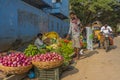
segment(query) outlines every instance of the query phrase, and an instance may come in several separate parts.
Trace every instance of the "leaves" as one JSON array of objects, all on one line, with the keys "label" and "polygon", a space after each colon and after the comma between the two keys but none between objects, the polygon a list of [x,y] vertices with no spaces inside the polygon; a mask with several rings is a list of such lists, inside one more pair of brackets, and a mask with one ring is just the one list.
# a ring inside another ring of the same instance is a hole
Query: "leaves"
[{"label": "leaves", "polygon": [[[100,20],[104,22],[105,18],[107,22],[107,20],[108,20],[108,22],[112,21],[111,22],[113,21],[106,18],[108,18],[109,15],[111,16],[109,17],[115,17],[119,14],[117,13],[114,13],[114,15],[112,15],[111,12],[115,11],[117,9],[119,9],[114,7],[115,6],[119,6],[120,4],[118,1],[119,0],[70,0],[71,8],[72,12],[73,10],[81,20],[82,24],[85,25],[89,23],[95,21],[93,20],[98,19],[98,21],[100,17]],[[120,11],[120,9],[118,10],[116,11],[118,12]],[[103,16],[105,14],[108,16]],[[111,14],[107,14],[109,13],[110,13]],[[109,12],[107,13],[105,12]]]},{"label": "leaves", "polygon": [[62,56],[64,57],[65,61],[65,62],[69,62],[71,60],[71,56],[70,56],[74,51],[72,46],[72,42],[69,41],[69,43],[64,42],[64,40],[63,40],[59,43],[61,43],[61,47],[59,49]]}]

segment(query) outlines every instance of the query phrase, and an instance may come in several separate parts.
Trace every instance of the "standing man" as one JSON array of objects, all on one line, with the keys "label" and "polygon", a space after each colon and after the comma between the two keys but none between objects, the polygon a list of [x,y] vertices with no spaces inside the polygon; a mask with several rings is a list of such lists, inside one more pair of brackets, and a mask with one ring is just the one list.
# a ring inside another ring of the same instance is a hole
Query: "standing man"
[{"label": "standing man", "polygon": [[72,40],[72,44],[74,49],[75,54],[74,52],[75,58],[75,60],[78,60],[79,58],[79,52],[81,47],[80,44],[80,28],[81,24],[80,21],[75,14],[76,13],[71,12],[70,15],[70,25],[68,34],[66,38],[68,39],[70,36],[71,33],[72,37],[71,35]]}]

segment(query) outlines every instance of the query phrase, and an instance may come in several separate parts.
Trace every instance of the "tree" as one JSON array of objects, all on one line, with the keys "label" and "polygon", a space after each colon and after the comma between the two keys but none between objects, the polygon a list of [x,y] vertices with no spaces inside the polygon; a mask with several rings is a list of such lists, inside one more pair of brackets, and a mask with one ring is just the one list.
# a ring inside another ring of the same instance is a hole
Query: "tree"
[{"label": "tree", "polygon": [[[106,21],[110,21],[109,19],[115,18],[115,17],[119,16],[119,7],[120,7],[119,5],[120,3],[119,4],[118,0],[70,0],[71,10],[75,12],[77,16],[81,19],[81,22],[85,25],[96,20],[101,20],[102,22]],[[117,6],[117,8],[115,7]],[[116,9],[117,9],[118,9],[117,11]]]}]

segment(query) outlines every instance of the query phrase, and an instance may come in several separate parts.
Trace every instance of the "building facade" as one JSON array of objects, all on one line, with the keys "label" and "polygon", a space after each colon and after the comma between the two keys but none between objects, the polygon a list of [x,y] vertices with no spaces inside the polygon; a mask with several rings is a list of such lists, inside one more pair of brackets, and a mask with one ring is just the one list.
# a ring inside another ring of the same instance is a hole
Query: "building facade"
[{"label": "building facade", "polygon": [[51,31],[55,31],[55,32],[59,33],[60,36],[62,36],[66,33],[67,33],[69,26],[69,22],[68,18],[69,12],[69,0],[0,0],[0,49],[1,51],[7,49],[13,45],[13,44],[22,43],[29,41],[35,37],[37,33],[41,32],[42,33]]}]

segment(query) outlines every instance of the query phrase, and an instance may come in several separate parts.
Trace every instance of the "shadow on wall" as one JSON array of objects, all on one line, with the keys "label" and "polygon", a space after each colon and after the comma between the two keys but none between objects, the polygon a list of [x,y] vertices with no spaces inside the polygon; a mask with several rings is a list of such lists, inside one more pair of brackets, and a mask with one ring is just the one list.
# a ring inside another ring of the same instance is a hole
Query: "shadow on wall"
[{"label": "shadow on wall", "polygon": [[[3,48],[1,48],[1,52],[6,52],[7,51],[17,49],[15,48],[19,47],[20,44],[22,44],[22,39],[17,39],[14,41],[4,42],[3,44]],[[0,47],[1,47],[1,46],[0,45]]]},{"label": "shadow on wall", "polygon": [[34,37],[33,39],[27,42],[23,42],[22,39],[16,39],[15,42],[12,43],[10,48],[7,50],[13,50],[24,51],[27,47],[29,44],[33,44],[35,39]]},{"label": "shadow on wall", "polygon": [[11,49],[13,48],[13,49],[20,45],[21,43],[22,45],[22,39],[17,39],[10,45],[12,46]]}]

